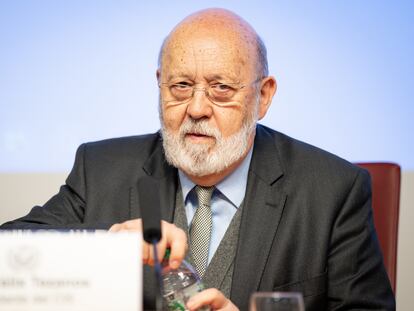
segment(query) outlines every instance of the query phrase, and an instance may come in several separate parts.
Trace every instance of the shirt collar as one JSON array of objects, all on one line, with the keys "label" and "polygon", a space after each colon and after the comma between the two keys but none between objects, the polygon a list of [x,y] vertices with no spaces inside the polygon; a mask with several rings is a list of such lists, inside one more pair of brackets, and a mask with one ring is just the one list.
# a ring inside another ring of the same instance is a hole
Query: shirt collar
[{"label": "shirt collar", "polygon": [[[227,176],[219,183],[215,187],[237,208],[240,206],[244,198],[246,189],[249,168],[251,160],[252,155],[253,147],[252,147],[242,162],[231,174]],[[178,170],[180,182],[183,194],[184,201],[186,201],[188,193],[194,188],[195,185],[180,169]]]}]

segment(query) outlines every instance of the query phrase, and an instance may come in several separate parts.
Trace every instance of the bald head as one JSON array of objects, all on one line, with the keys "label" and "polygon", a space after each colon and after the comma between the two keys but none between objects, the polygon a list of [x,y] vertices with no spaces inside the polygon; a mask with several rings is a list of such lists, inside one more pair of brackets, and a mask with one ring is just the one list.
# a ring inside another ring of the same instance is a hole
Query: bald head
[{"label": "bald head", "polygon": [[[240,65],[250,67],[258,77],[264,77],[268,75],[268,66],[267,62],[266,49],[262,40],[251,26],[244,19],[230,11],[223,9],[207,9],[195,13],[187,17],[176,26],[170,33],[164,41],[159,54],[159,65],[160,70],[166,58],[171,58],[176,50],[181,50],[181,56],[186,58],[193,55],[195,50],[205,49],[207,51],[211,46],[213,40],[225,45],[225,49],[239,57]],[[206,39],[211,39],[209,43],[203,42]]]}]

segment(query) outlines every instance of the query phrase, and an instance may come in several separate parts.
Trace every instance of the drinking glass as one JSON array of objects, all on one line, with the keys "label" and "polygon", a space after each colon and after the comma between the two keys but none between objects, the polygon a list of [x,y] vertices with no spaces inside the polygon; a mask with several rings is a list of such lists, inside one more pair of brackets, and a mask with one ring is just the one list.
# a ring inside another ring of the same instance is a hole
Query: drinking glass
[{"label": "drinking glass", "polygon": [[291,292],[257,292],[252,294],[250,301],[250,311],[305,311],[304,306],[302,295],[301,293]]}]

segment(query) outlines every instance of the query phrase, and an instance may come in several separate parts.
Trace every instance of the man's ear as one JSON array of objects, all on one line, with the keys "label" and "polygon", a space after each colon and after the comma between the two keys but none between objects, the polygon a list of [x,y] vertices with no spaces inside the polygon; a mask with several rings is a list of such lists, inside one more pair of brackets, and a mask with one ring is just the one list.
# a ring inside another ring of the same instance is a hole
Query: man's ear
[{"label": "man's ear", "polygon": [[261,81],[260,95],[260,99],[258,113],[258,119],[261,120],[266,114],[271,104],[272,100],[273,97],[277,89],[277,84],[276,79],[272,76],[268,76]]},{"label": "man's ear", "polygon": [[162,82],[160,80],[161,72],[160,74],[160,69],[157,69],[156,72],[156,76],[158,83]]}]

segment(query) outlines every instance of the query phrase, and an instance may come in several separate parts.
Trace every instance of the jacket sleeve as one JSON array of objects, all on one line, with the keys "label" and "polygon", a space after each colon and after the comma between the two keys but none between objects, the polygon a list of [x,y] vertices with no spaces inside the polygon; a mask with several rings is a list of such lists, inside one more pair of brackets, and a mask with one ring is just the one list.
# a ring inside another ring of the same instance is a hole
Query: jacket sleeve
[{"label": "jacket sleeve", "polygon": [[36,206],[32,208],[28,215],[12,221],[7,222],[0,226],[0,229],[26,229],[30,230],[45,229],[108,229],[111,225],[99,223],[93,224],[89,223],[87,224],[83,223],[86,205],[86,176],[84,158],[86,145],[84,144],[79,147],[77,151],[74,165],[71,172],[68,177],[65,185],[61,186],[59,192],[55,195],[42,206]]},{"label": "jacket sleeve", "polygon": [[381,253],[374,226],[371,205],[371,191],[369,175],[366,171],[361,169],[357,175],[346,199],[333,224],[328,261],[328,282],[329,310],[395,310],[395,301],[387,274],[384,267]]}]

